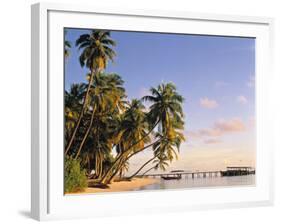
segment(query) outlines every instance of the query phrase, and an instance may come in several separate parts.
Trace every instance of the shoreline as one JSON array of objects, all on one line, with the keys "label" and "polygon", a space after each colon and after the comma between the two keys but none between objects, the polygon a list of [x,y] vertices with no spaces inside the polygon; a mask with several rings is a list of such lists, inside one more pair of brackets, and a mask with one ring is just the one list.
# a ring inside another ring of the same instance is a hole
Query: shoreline
[{"label": "shoreline", "polygon": [[114,182],[108,185],[110,187],[105,189],[92,187],[88,187],[82,192],[66,193],[66,195],[85,194],[98,193],[111,192],[115,192],[132,191],[138,188],[153,184],[158,183],[159,183],[160,180],[157,178],[136,178],[138,177],[134,178],[130,181],[124,181]]}]

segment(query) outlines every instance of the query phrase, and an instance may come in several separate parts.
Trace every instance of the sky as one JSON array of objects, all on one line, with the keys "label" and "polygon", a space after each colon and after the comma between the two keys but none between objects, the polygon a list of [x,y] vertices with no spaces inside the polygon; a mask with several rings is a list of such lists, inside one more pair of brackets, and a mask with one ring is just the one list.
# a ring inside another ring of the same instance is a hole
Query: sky
[{"label": "sky", "polygon": [[[178,34],[111,31],[111,36],[116,42],[115,50],[117,54],[114,63],[109,63],[106,72],[119,74],[124,80],[127,93],[129,99],[141,97],[148,94],[151,86],[155,87],[163,82],[173,82],[177,87],[178,91],[185,99],[184,105],[185,121],[185,135],[187,140],[181,145],[179,159],[171,164],[167,171],[175,169],[183,169],[189,171],[200,170],[223,170],[228,166],[248,165],[255,166],[255,38],[213,36]],[[65,38],[72,43],[71,52],[65,63],[65,88],[68,89],[72,83],[85,82],[86,68],[81,68],[78,59],[80,53],[75,46],[76,39],[82,34],[89,32],[88,30],[74,29],[68,29]],[[152,155],[150,151],[142,153],[130,160],[130,173],[137,169]]]}]

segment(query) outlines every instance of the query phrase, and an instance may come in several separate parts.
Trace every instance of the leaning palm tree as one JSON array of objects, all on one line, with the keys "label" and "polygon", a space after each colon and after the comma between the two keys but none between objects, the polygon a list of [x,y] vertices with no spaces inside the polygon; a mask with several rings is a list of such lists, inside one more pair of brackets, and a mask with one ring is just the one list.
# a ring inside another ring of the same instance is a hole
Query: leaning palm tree
[{"label": "leaning palm tree", "polygon": [[182,108],[182,104],[184,100],[182,96],[177,93],[176,88],[171,82],[167,84],[162,84],[155,88],[151,88],[152,95],[147,96],[143,97],[143,100],[147,100],[151,102],[150,110],[148,116],[151,126],[154,126],[156,122],[158,125],[158,131],[155,136],[155,139],[159,139],[153,145],[154,154],[152,158],[147,161],[132,175],[128,178],[132,178],[135,176],[146,166],[160,156],[165,156],[171,161],[175,158],[177,158],[177,154],[176,150],[179,150],[180,145],[183,140],[184,142],[184,136],[179,130],[183,129],[184,122],[183,119],[184,116]]},{"label": "leaning palm tree", "polygon": [[115,46],[115,42],[110,38],[110,32],[108,31],[92,30],[90,34],[84,34],[79,37],[76,42],[76,46],[78,46],[79,50],[82,50],[81,54],[79,58],[80,63],[81,67],[86,66],[90,71],[90,76],[88,80],[88,87],[83,101],[83,105],[77,122],[75,128],[65,149],[65,154],[67,154],[69,150],[72,145],[79,127],[84,114],[87,107],[90,90],[95,76],[100,72],[105,69],[109,60],[113,61],[115,53],[112,47]]},{"label": "leaning palm tree", "polygon": [[[137,100],[138,99],[133,99],[129,105],[126,111],[123,113],[119,128],[117,131],[118,137],[118,141],[116,145],[116,150],[117,148],[118,155],[113,165],[107,172],[102,179],[102,182],[105,184],[109,183],[120,171],[127,161],[127,156],[132,153],[141,148],[145,147],[146,143],[150,142],[150,138],[147,133],[148,131],[148,124],[146,120],[146,116],[144,112],[145,108],[141,101]],[[129,150],[127,149],[133,145]]]},{"label": "leaning palm tree", "polygon": [[[145,135],[140,138],[131,138],[133,143],[128,144],[129,146],[125,146],[122,154],[117,157],[111,168],[105,175],[102,179],[102,184],[108,184],[114,177],[118,172],[123,163],[130,159],[131,157],[161,141],[164,139],[171,139],[175,130],[173,129],[183,129],[183,125],[184,123],[183,118],[184,116],[182,108],[182,104],[184,100],[182,96],[177,93],[175,85],[171,83],[162,84],[155,88],[150,88],[151,95],[143,97],[143,101],[150,101],[152,104],[145,120],[148,124],[148,128]],[[156,141],[145,146],[143,143],[142,147],[138,147],[138,143],[139,143],[151,133],[156,127],[158,125],[158,132],[162,134],[153,139]],[[159,155],[153,155],[155,156],[140,167],[131,177],[136,175],[148,164],[155,159]],[[180,145],[182,139],[177,138],[177,144]],[[171,152],[171,147],[167,149],[169,149],[170,156],[172,159]]]}]

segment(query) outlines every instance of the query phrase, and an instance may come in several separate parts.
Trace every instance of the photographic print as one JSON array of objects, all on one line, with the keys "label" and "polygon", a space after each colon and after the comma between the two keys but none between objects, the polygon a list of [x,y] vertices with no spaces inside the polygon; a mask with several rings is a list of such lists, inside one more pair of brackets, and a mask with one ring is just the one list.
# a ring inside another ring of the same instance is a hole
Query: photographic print
[{"label": "photographic print", "polygon": [[92,29],[64,28],[64,194],[80,194],[153,190],[186,189],[190,188],[244,186],[255,185],[256,146],[255,127],[255,38],[147,32],[121,31]]}]

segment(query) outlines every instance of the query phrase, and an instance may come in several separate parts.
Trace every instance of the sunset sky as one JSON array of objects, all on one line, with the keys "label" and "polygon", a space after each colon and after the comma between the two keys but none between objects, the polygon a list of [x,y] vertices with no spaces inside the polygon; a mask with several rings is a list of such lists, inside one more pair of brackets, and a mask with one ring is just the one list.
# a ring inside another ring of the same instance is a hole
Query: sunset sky
[{"label": "sunset sky", "polygon": [[[117,73],[123,78],[129,99],[141,97],[148,94],[150,86],[156,86],[162,82],[173,82],[177,87],[180,94],[184,96],[185,130],[186,141],[181,146],[179,160],[173,162],[168,170],[176,169],[193,170],[220,170],[229,165],[245,165],[255,166],[255,43],[255,39],[249,38],[168,34],[132,32],[120,32],[112,31],[111,35],[117,44],[116,48],[117,56],[114,63],[109,65],[106,71]],[[65,68],[65,86],[67,90],[72,83],[85,82],[85,75],[88,69],[82,69],[78,61],[79,53],[74,45],[76,40],[81,34],[90,31],[74,29],[67,29],[66,39],[72,43],[71,55],[67,60]],[[150,152],[140,154],[130,161],[130,172],[141,166],[150,156]]]}]

